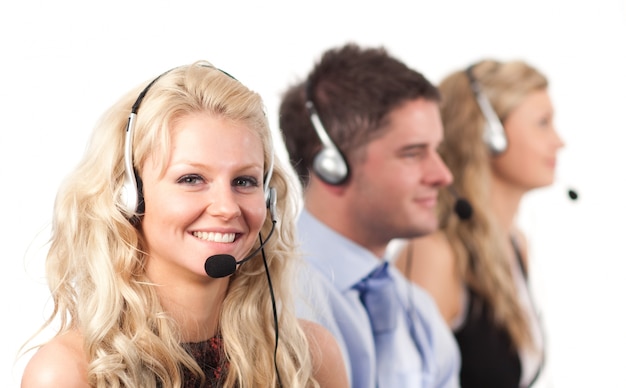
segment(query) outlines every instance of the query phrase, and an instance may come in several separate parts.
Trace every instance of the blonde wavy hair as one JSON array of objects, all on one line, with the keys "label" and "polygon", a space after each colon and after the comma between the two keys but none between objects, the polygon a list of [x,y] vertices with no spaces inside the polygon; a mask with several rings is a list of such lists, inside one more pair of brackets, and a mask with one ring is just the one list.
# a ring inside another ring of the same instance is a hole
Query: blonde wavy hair
[{"label": "blonde wavy hair", "polygon": [[[88,381],[94,387],[181,387],[183,367],[202,377],[201,369],[182,347],[177,325],[163,310],[154,287],[144,274],[145,248],[140,226],[135,227],[123,213],[119,201],[124,178],[124,137],[131,106],[147,83],[128,93],[105,113],[97,124],[82,160],[61,186],[54,207],[51,242],[46,263],[47,278],[55,307],[41,329],[49,327],[56,318],[61,322],[57,335],[76,328],[84,335],[84,348],[88,358]],[[274,312],[262,255],[244,263],[231,278],[220,316],[219,329],[224,341],[224,350],[229,366],[224,382],[225,387],[268,387],[281,385],[291,387],[319,386],[312,377],[312,367],[306,338],[299,325],[292,307],[290,282],[296,250],[294,221],[297,208],[297,189],[280,160],[275,159],[271,183],[277,193],[277,210],[279,218],[273,237],[265,245],[266,258],[278,307],[279,344],[275,343]],[[149,155],[160,157],[164,166],[168,158],[171,141],[170,125],[179,117],[196,112],[204,112],[244,124],[257,133],[263,142],[266,172],[272,160],[273,147],[270,129],[261,97],[227,74],[204,61],[171,70],[160,77],[145,96],[136,119],[133,143],[134,167],[139,173]],[[261,234],[267,237],[272,223],[268,213]],[[274,346],[279,346],[274,364]]]},{"label": "blonde wavy hair", "polygon": [[[483,140],[485,120],[471,88],[468,76],[464,69],[448,75],[439,86],[442,98],[441,111],[445,136],[440,150],[443,158],[455,178],[454,185],[455,191],[472,203],[473,213],[469,220],[460,220],[454,213],[455,196],[445,189],[440,192],[440,227],[445,233],[455,254],[460,275],[470,289],[482,296],[493,309],[495,322],[507,331],[516,347],[532,346],[530,327],[520,305],[510,265],[506,258],[505,244],[510,237],[503,233],[496,220],[491,207],[490,174],[492,155]],[[500,62],[493,60],[485,60],[473,65],[472,73],[501,121],[505,121],[510,112],[531,92],[547,88],[548,82],[545,76],[523,61]]]}]

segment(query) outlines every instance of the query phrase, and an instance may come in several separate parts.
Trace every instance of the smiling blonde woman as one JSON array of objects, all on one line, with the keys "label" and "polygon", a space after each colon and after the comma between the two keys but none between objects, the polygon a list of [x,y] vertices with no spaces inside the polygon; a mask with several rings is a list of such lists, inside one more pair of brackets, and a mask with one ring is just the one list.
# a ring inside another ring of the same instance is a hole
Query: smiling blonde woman
[{"label": "smiling blonde woman", "polygon": [[[279,160],[274,161],[271,135],[261,97],[227,74],[204,61],[174,69],[132,91],[106,112],[96,127],[83,160],[60,188],[55,204],[51,244],[45,268],[55,308],[45,325],[60,322],[58,333],[32,356],[24,371],[22,387],[318,387],[345,387],[347,380],[336,342],[320,327],[295,318],[289,291],[292,265],[298,262],[293,227],[296,191]],[[232,264],[217,273],[209,268],[215,257]]]}]

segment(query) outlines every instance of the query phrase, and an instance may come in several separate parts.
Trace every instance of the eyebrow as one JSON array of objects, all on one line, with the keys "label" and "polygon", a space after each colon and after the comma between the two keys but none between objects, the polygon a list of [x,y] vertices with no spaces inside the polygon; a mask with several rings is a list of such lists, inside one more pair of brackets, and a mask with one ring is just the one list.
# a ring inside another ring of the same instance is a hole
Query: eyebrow
[{"label": "eyebrow", "polygon": [[[183,165],[201,170],[214,169],[214,165],[208,165],[201,163],[194,162],[184,159],[180,159],[182,160],[174,161],[174,163],[170,163],[169,167],[174,166],[179,166]],[[264,170],[263,167],[255,163],[248,163],[246,164],[233,166],[235,171],[254,170],[259,170],[262,174]]]},{"label": "eyebrow", "polygon": [[412,144],[406,145],[397,150],[401,153],[403,152],[412,151],[421,151],[426,149],[429,148],[429,144],[425,143],[419,143],[417,144]]}]

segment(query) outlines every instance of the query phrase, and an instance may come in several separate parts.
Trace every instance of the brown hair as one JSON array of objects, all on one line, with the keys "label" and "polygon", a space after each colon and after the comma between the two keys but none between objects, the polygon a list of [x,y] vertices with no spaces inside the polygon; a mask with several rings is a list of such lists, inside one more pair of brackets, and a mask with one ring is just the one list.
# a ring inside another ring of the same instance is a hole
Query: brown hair
[{"label": "brown hair", "polygon": [[361,147],[382,134],[389,113],[405,102],[419,98],[438,101],[439,94],[436,88],[421,74],[390,55],[384,48],[362,48],[351,42],[343,46],[326,51],[305,80],[292,86],[284,93],[280,108],[280,125],[290,159],[303,185],[307,184],[314,157],[321,147],[321,143],[314,130],[305,103],[309,98],[313,101],[325,129],[330,137],[349,162],[354,162],[358,151]]}]

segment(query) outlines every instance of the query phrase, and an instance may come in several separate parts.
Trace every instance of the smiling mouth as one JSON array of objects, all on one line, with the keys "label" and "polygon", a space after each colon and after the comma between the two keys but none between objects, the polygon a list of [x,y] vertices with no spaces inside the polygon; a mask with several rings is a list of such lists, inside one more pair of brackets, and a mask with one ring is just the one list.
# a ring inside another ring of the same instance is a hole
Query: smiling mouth
[{"label": "smiling mouth", "polygon": [[235,240],[236,234],[234,233],[227,233],[209,232],[205,232],[197,231],[191,233],[195,237],[205,241],[223,243],[231,243]]},{"label": "smiling mouth", "polygon": [[417,201],[420,205],[428,207],[435,207],[437,204],[437,200],[438,202],[437,196],[433,197],[422,198]]}]

